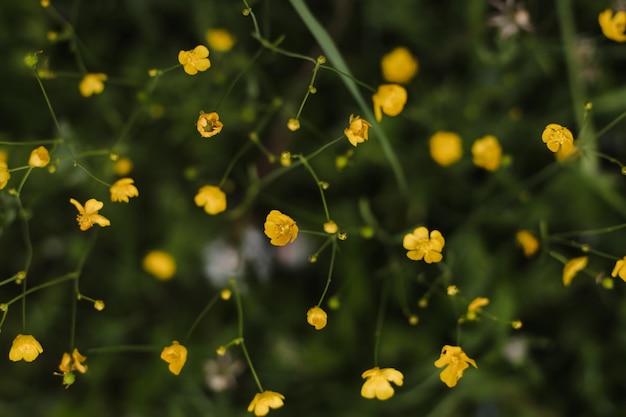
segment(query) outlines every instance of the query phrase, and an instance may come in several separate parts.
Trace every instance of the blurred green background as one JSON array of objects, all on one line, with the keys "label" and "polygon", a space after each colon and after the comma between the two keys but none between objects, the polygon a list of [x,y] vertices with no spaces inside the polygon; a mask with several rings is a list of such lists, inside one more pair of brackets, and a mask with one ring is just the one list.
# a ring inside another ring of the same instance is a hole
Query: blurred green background
[{"label": "blurred green background", "polygon": [[[0,407],[2,416],[243,416],[257,388],[237,345],[219,362],[214,350],[237,336],[237,313],[234,301],[218,301],[186,343],[190,356],[180,376],[172,376],[159,356],[163,346],[182,339],[201,310],[234,276],[241,287],[246,345],[265,388],[285,394],[285,407],[270,412],[274,416],[618,416],[626,414],[623,354],[626,350],[624,284],[619,278],[611,290],[598,283],[613,270],[614,260],[591,254],[589,268],[565,288],[561,281],[562,264],[549,255],[552,250],[568,258],[582,255],[578,248],[549,239],[550,234],[620,225],[625,222],[624,179],[618,166],[597,157],[597,151],[626,162],[625,131],[621,123],[599,138],[595,134],[626,110],[626,48],[602,36],[596,16],[612,3],[572,0],[515,2],[511,1],[319,0],[305,2],[331,36],[357,80],[374,87],[383,83],[379,60],[396,46],[406,46],[419,60],[419,73],[407,86],[409,98],[403,114],[381,121],[408,185],[400,187],[376,133],[354,150],[345,139],[310,160],[319,177],[331,185],[326,192],[331,217],[349,237],[339,245],[329,296],[339,300],[339,309],[329,309],[329,325],[318,333],[305,322],[306,311],[319,300],[325,284],[330,257],[328,248],[313,265],[306,260],[326,239],[302,233],[294,244],[277,249],[262,235],[265,216],[273,208],[291,215],[302,229],[320,231],[325,218],[316,183],[301,165],[270,182],[262,179],[281,168],[249,141],[251,131],[271,153],[310,153],[343,134],[350,114],[363,114],[338,74],[322,69],[301,115],[301,130],[290,133],[285,123],[295,115],[311,79],[312,63],[264,49],[252,36],[253,20],[242,15],[243,2],[230,0],[54,1],[47,10],[34,0],[0,3],[0,81],[0,140],[10,168],[25,165],[32,147],[18,144],[61,138],[65,141],[50,153],[61,160],[55,173],[34,169],[22,190],[21,201],[28,213],[33,256],[27,284],[30,288],[75,270],[81,257],[88,254],[80,279],[81,294],[106,301],[106,309],[98,313],[88,301],[77,302],[76,344],[90,368],[66,391],[55,374],[62,353],[69,349],[74,299],[70,281],[28,295],[26,306],[27,331],[40,341],[45,351],[34,363],[0,361]],[[264,0],[250,2],[263,36],[271,42],[284,35],[281,49],[315,58],[323,52],[289,0]],[[17,187],[24,171],[17,171],[0,195],[0,280],[24,268],[26,245],[15,198],[7,190]],[[486,312],[503,320],[483,319],[462,325],[459,345],[478,363],[450,390],[441,382],[434,364],[443,345],[458,343],[457,322],[474,296],[490,297]],[[190,77],[179,67],[162,75],[152,92],[148,69],[176,66],[178,52],[206,43],[206,30],[224,27],[237,38],[231,51],[210,53],[211,69]],[[380,344],[379,366],[400,369],[406,381],[387,402],[360,398],[361,372],[374,366],[375,329],[381,298],[388,295]],[[78,158],[90,172],[110,184],[116,179],[109,151],[131,159],[140,196],[126,204],[109,203],[108,189],[71,164],[70,151],[77,154],[103,149],[102,155]],[[548,122],[568,126],[577,138],[582,128],[585,101],[591,101],[580,159],[559,165],[540,139]],[[402,246],[402,236],[422,224],[445,235],[444,265],[409,261]],[[427,139],[438,130],[456,131],[463,138],[464,158],[448,169],[430,159]],[[232,159],[242,152],[226,183],[228,211],[211,217],[192,202],[199,187],[219,182]],[[506,163],[494,174],[472,166],[470,148],[474,139],[495,134],[504,149]],[[80,232],[70,200],[101,199],[112,227]],[[175,278],[160,283],[141,268],[142,258],[153,248],[170,252],[178,262]],[[572,240],[619,258],[626,254],[622,230],[613,233],[572,235]],[[58,133],[33,72],[23,64],[24,55],[40,50],[38,66],[58,74],[42,81],[62,130]],[[75,48],[89,72],[107,73],[104,93],[83,99],[77,88],[82,75]],[[12,305],[0,333],[0,352],[8,352],[15,335],[22,332],[21,302]],[[520,28],[506,39],[489,19],[521,12],[527,10],[533,31]],[[202,139],[194,126],[199,111],[218,111],[225,128],[217,137]],[[543,230],[542,251],[528,260],[515,243],[515,232],[524,227],[538,234]],[[19,295],[21,287],[11,283],[0,287],[1,303]],[[154,347],[147,351],[102,352],[99,348],[124,345]],[[337,169],[335,159],[353,150],[347,168]],[[446,284],[458,285],[461,294],[448,298]],[[419,315],[419,325],[409,325],[406,311]],[[371,239],[360,235],[364,225],[375,229]],[[524,327],[514,331],[507,321],[521,319]],[[68,35],[50,42],[48,31]],[[369,104],[371,92],[363,87],[360,92]],[[219,381],[227,381],[228,389],[215,389]],[[417,304],[426,295],[429,301],[424,309]]]}]

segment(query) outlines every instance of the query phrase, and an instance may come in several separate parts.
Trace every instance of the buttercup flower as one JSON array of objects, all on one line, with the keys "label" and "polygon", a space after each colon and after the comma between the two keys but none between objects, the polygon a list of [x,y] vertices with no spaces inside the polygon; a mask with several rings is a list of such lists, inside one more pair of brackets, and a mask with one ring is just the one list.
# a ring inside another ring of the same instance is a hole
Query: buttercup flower
[{"label": "buttercup flower", "polygon": [[271,210],[267,216],[264,225],[264,232],[267,237],[270,238],[270,243],[275,246],[283,246],[294,241],[297,237],[299,229],[294,220],[290,217],[277,210]]},{"label": "buttercup flower", "polygon": [[4,161],[0,161],[0,190],[5,188],[11,176],[8,167],[7,163]]},{"label": "buttercup flower", "polygon": [[85,75],[79,84],[79,91],[83,97],[89,97],[94,94],[100,94],[104,89],[104,82],[108,78],[106,74],[102,73],[90,73]]},{"label": "buttercup flower", "polygon": [[103,300],[95,300],[94,303],[94,309],[98,311],[100,311],[104,310],[105,306],[105,304]]},{"label": "buttercup flower", "polygon": [[500,167],[502,155],[502,149],[496,137],[491,135],[488,135],[475,141],[471,149],[473,157],[473,163],[477,166],[485,169],[489,171],[495,171]]},{"label": "buttercup flower", "polygon": [[224,211],[225,211],[227,206],[225,193],[217,186],[206,185],[200,188],[194,199],[195,204],[199,207],[204,207],[206,214],[215,215]]},{"label": "buttercup flower", "polygon": [[619,276],[622,280],[626,282],[626,256],[621,259],[617,261],[611,274],[612,278],[613,277]]},{"label": "buttercup flower", "polygon": [[290,118],[288,121],[287,126],[290,131],[296,131],[300,129],[300,124],[299,120],[294,118]]},{"label": "buttercup flower", "polygon": [[569,286],[571,282],[578,272],[582,270],[587,266],[588,260],[588,256],[583,256],[581,257],[573,258],[565,264],[562,275],[562,278],[564,286]]},{"label": "buttercup flower", "polygon": [[418,62],[406,47],[397,47],[389,53],[384,56],[381,61],[381,66],[383,77],[387,82],[406,84],[415,76],[418,70]]},{"label": "buttercup flower", "polygon": [[408,250],[406,256],[412,260],[418,261],[423,259],[427,263],[436,263],[442,261],[442,256],[441,252],[445,244],[445,240],[440,232],[436,230],[430,231],[430,236],[427,228],[422,226],[417,228],[411,233],[405,235],[403,239],[403,247]]},{"label": "buttercup flower", "polygon": [[478,297],[473,299],[468,306],[467,311],[465,318],[468,320],[477,320],[477,314],[481,312],[483,306],[489,305],[489,299],[484,297]]},{"label": "buttercup flower", "polygon": [[327,313],[322,309],[318,306],[314,306],[308,310],[307,315],[307,322],[317,330],[323,329],[327,324]]},{"label": "buttercup flower", "polygon": [[525,257],[529,257],[536,253],[539,248],[539,242],[532,232],[528,230],[519,230],[516,234],[516,241],[522,248]]},{"label": "buttercup flower", "polygon": [[331,235],[336,233],[338,231],[338,227],[336,223],[332,220],[327,221],[329,222],[324,223],[323,228],[326,233],[331,234]]},{"label": "buttercup flower", "polygon": [[207,138],[214,136],[220,133],[223,127],[223,123],[219,120],[219,116],[217,112],[205,113],[201,112],[197,120],[197,129],[201,136]]},{"label": "buttercup flower", "polygon": [[371,124],[358,116],[350,115],[349,122],[350,124],[348,128],[344,130],[344,133],[348,139],[351,144],[355,147],[360,143],[362,143],[368,139],[368,130]]},{"label": "buttercup flower", "polygon": [[77,201],[71,197],[70,202],[78,209],[77,221],[81,231],[85,231],[91,228],[95,224],[96,224],[102,227],[110,226],[110,221],[105,217],[97,213],[103,208],[103,203],[95,199],[91,199],[87,200],[84,207]]},{"label": "buttercup flower", "polygon": [[574,151],[573,136],[570,130],[558,124],[548,124],[545,128],[542,134],[542,140],[550,151],[555,153],[560,152],[565,153],[567,155]]},{"label": "buttercup flower", "polygon": [[137,197],[139,194],[138,190],[134,184],[134,180],[131,178],[121,178],[114,183],[110,188],[111,201],[116,202],[123,202],[128,203],[130,198]]},{"label": "buttercup flower", "polygon": [[376,121],[380,122],[382,118],[383,113],[389,116],[396,116],[402,112],[408,96],[405,88],[397,84],[385,84],[379,86],[377,92],[372,97]]},{"label": "buttercup flower", "polygon": [[50,158],[48,150],[42,146],[37,147],[39,148],[34,149],[31,153],[29,158],[28,165],[31,167],[43,168],[50,162]]},{"label": "buttercup flower", "polygon": [[386,400],[390,398],[394,395],[394,389],[390,383],[391,382],[398,386],[403,386],[403,374],[398,370],[391,368],[383,368],[375,367],[362,372],[362,378],[366,379],[361,390],[361,396],[367,399],[371,399],[376,398],[380,400]]},{"label": "buttercup flower", "polygon": [[257,393],[254,397],[248,407],[248,412],[254,412],[255,416],[260,417],[267,415],[270,409],[275,409],[279,408],[283,406],[285,397],[281,393],[266,390],[261,393]]},{"label": "buttercup flower", "polygon": [[598,15],[598,20],[603,33],[607,38],[619,42],[626,42],[626,11],[618,11],[614,16],[612,10],[606,9]]},{"label": "buttercup flower", "polygon": [[213,50],[221,52],[225,52],[231,50],[235,43],[235,38],[228,30],[221,28],[217,28],[215,29],[209,29],[206,33],[206,37],[208,46]]},{"label": "buttercup flower", "polygon": [[16,362],[22,360],[29,362],[34,361],[43,351],[43,349],[39,342],[31,335],[26,335],[18,334],[13,341],[9,354],[9,360]]},{"label": "buttercup flower", "polygon": [[433,160],[438,164],[444,167],[450,166],[461,158],[463,153],[461,137],[457,134],[453,132],[437,131],[430,139],[429,144],[430,154]]},{"label": "buttercup flower", "polygon": [[454,387],[463,375],[464,370],[468,368],[470,364],[476,368],[477,368],[475,361],[467,356],[459,346],[455,346],[445,345],[442,349],[440,357],[434,364],[437,368],[447,367],[440,373],[440,379],[450,388]]},{"label": "buttercup flower", "polygon": [[163,251],[155,250],[150,252],[144,257],[142,265],[144,270],[154,276],[158,279],[164,281],[171,279],[174,275],[176,271],[176,263],[173,257],[169,254]]},{"label": "buttercup flower", "polygon": [[207,70],[211,65],[209,58],[208,60],[209,51],[204,45],[198,45],[192,50],[187,51],[181,50],[178,55],[178,62],[182,65],[185,72],[190,75],[194,75],[200,72]]},{"label": "buttercup flower", "polygon": [[160,358],[169,364],[168,368],[171,373],[175,375],[179,375],[181,371],[185,364],[187,357],[187,349],[177,341],[173,341],[171,345],[167,346],[163,349]]}]

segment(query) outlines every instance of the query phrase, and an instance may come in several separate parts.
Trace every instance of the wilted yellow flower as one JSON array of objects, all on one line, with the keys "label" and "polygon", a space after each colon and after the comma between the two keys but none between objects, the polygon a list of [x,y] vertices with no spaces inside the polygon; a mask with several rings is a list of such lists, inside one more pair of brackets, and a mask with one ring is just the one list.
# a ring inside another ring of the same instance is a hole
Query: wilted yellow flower
[{"label": "wilted yellow flower", "polygon": [[387,82],[406,84],[415,76],[418,70],[418,62],[406,47],[397,47],[389,53],[384,56],[381,61],[381,66],[383,77]]},{"label": "wilted yellow flower", "polygon": [[88,358],[80,354],[76,347],[74,349],[70,357],[70,353],[65,353],[63,354],[61,362],[58,367],[61,372],[66,373],[73,372],[71,371],[76,370],[83,374],[87,372],[87,366],[82,363]]},{"label": "wilted yellow flower", "polygon": [[31,153],[29,158],[28,165],[31,167],[43,168],[50,162],[50,158],[48,150],[42,146],[37,147],[39,148],[34,149]]},{"label": "wilted yellow flower", "polygon": [[358,116],[350,115],[349,122],[350,124],[348,128],[344,130],[344,133],[348,139],[351,144],[356,147],[359,143],[363,143],[364,141],[368,140],[368,130],[371,124]]},{"label": "wilted yellow flower", "polygon": [[390,383],[391,382],[398,386],[403,386],[403,374],[399,371],[393,368],[383,368],[375,367],[362,372],[362,378],[366,379],[361,390],[361,396],[367,399],[371,399],[376,398],[380,400],[386,400],[390,398],[394,395],[394,389]]},{"label": "wilted yellow flower", "polygon": [[476,320],[477,314],[481,312],[483,307],[489,304],[490,299],[483,297],[478,297],[473,299],[468,306],[467,311],[465,318],[468,320]]},{"label": "wilted yellow flower", "polygon": [[397,84],[384,84],[379,86],[377,92],[372,97],[376,121],[380,122],[382,118],[383,113],[389,116],[396,116],[401,113],[406,103],[408,96],[405,88]]},{"label": "wilted yellow flower", "polygon": [[330,220],[328,222],[324,223],[323,228],[326,233],[330,234],[334,234],[338,231],[338,227],[336,223],[334,221]]},{"label": "wilted yellow flower", "polygon": [[288,121],[287,126],[290,131],[296,131],[300,129],[300,124],[299,120],[294,118],[290,118]]},{"label": "wilted yellow flower", "polygon": [[124,202],[128,203],[130,198],[137,197],[139,194],[138,190],[134,184],[134,180],[131,178],[121,178],[114,183],[110,188],[111,201],[116,202]]},{"label": "wilted yellow flower", "polygon": [[5,188],[11,176],[8,167],[7,163],[4,161],[0,161],[0,190]]},{"label": "wilted yellow flower", "polygon": [[271,409],[275,409],[279,408],[283,406],[285,397],[281,393],[266,390],[261,393],[256,394],[251,402],[248,407],[248,412],[254,412],[255,416],[260,417],[267,415]]},{"label": "wilted yellow flower", "polygon": [[614,16],[612,10],[606,9],[598,15],[598,20],[603,33],[606,37],[617,42],[626,42],[626,11],[617,11]]},{"label": "wilted yellow flower", "polygon": [[264,232],[267,237],[270,238],[270,243],[275,246],[283,246],[294,241],[297,237],[299,229],[294,220],[290,217],[277,210],[271,210],[267,216],[264,225]]},{"label": "wilted yellow flower", "polygon": [[405,235],[403,239],[403,247],[408,250],[406,256],[412,260],[418,261],[423,259],[427,263],[436,263],[442,261],[442,256],[441,252],[445,244],[445,240],[442,235],[438,230],[433,230],[430,234],[427,228],[422,226],[417,228],[411,233]]},{"label": "wilted yellow flower", "polygon": [[626,282],[626,256],[621,259],[617,261],[611,274],[612,278],[613,277],[619,276],[622,280]]},{"label": "wilted yellow flower", "polygon": [[470,364],[476,368],[477,368],[476,362],[468,357],[459,346],[455,346],[445,345],[442,349],[440,357],[434,364],[437,368],[447,367],[440,373],[440,378],[449,388],[454,387],[463,375],[464,370],[468,368]]},{"label": "wilted yellow flower", "polygon": [[145,271],[151,274],[160,280],[165,281],[171,279],[174,275],[176,271],[176,263],[173,257],[169,253],[159,250],[155,250],[148,253],[144,258],[142,264]]},{"label": "wilted yellow flower", "polygon": [[165,347],[162,351],[160,356],[162,360],[169,364],[168,368],[171,373],[175,375],[179,375],[181,371],[185,364],[187,357],[187,349],[177,341],[173,341],[171,345]]},{"label": "wilted yellow flower", "polygon": [[560,152],[566,156],[570,154],[574,151],[573,136],[570,130],[558,124],[548,124],[542,133],[542,140],[550,151],[555,153]]},{"label": "wilted yellow flower", "polygon": [[106,74],[102,73],[90,73],[85,75],[79,84],[79,91],[83,97],[89,97],[94,94],[100,94],[104,89],[104,82],[108,78]]},{"label": "wilted yellow flower", "polygon": [[105,306],[105,304],[103,300],[95,300],[94,303],[94,309],[98,310],[96,311],[100,311],[104,310]]},{"label": "wilted yellow flower", "polygon": [[496,137],[491,135],[488,135],[475,141],[471,149],[473,157],[473,163],[477,166],[485,169],[489,171],[495,171],[500,167],[502,156],[502,149]]},{"label": "wilted yellow flower", "polygon": [[522,248],[525,257],[529,257],[536,253],[539,248],[539,242],[532,232],[525,230],[519,230],[516,234],[516,241]]},{"label": "wilted yellow flower", "polygon": [[226,210],[227,205],[225,193],[217,186],[206,185],[200,188],[194,199],[195,204],[199,207],[204,207],[204,209],[207,214],[214,215],[218,214]]},{"label": "wilted yellow flower", "polygon": [[588,256],[583,256],[581,257],[573,258],[565,264],[562,275],[562,278],[564,286],[569,286],[571,282],[577,273],[582,270],[587,266],[588,260]]},{"label": "wilted yellow flower", "polygon": [[87,200],[84,207],[77,201],[71,197],[70,203],[74,205],[78,211],[77,221],[81,231],[85,231],[91,228],[95,223],[101,227],[110,226],[110,221],[105,217],[97,213],[103,206],[102,202],[92,198],[92,199]]},{"label": "wilted yellow flower", "polygon": [[461,158],[463,153],[462,146],[462,141],[460,136],[454,132],[438,131],[430,139],[429,144],[430,154],[433,160],[438,164],[444,167],[450,166]]},{"label": "wilted yellow flower", "polygon": [[216,112],[207,113],[201,112],[197,120],[197,129],[201,136],[208,138],[216,135],[221,132],[223,127],[223,123],[219,119],[219,114]]},{"label": "wilted yellow flower", "polygon": [[213,50],[221,52],[225,52],[231,50],[235,43],[235,38],[228,30],[221,28],[217,28],[215,29],[209,29],[206,33],[206,37],[208,46]]},{"label": "wilted yellow flower", "polygon": [[211,65],[209,58],[208,60],[209,51],[204,45],[198,45],[192,50],[187,51],[181,50],[178,55],[178,62],[182,65],[185,72],[190,75],[194,75],[200,72],[207,70]]},{"label": "wilted yellow flower", "polygon": [[318,306],[314,306],[309,309],[307,313],[307,322],[317,330],[323,329],[327,324],[327,313],[322,309]]},{"label": "wilted yellow flower", "polygon": [[43,349],[39,342],[31,335],[26,335],[18,334],[13,341],[9,354],[9,360],[16,362],[22,360],[29,362],[34,361],[43,351]]}]

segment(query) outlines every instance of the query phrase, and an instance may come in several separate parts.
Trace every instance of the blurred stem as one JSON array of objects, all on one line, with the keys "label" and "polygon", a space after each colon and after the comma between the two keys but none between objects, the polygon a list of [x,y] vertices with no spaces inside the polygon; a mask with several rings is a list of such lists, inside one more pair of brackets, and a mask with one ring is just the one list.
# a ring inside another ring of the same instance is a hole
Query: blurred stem
[{"label": "blurred stem", "polygon": [[33,66],[33,72],[39,86],[46,102],[49,111],[53,120],[56,129],[58,134],[62,137],[62,133],[60,125],[56,115],[50,101],[46,91],[36,69]]},{"label": "blurred stem", "polygon": [[248,141],[244,146],[240,148],[236,155],[233,158],[227,167],[218,185],[221,188],[228,178],[231,172],[235,165],[239,160],[246,152],[252,145],[252,141]]},{"label": "blurred stem", "polygon": [[331,238],[332,242],[332,250],[327,281],[323,292],[317,304],[318,308],[322,304],[330,286],[334,265],[337,248],[336,235]]},{"label": "blurred stem", "polygon": [[226,91],[219,100],[215,108],[217,112],[219,108],[224,99],[227,97],[242,77],[251,67],[262,54],[265,48],[260,48],[246,66],[239,72]]},{"label": "blurred stem", "polygon": [[74,279],[76,274],[72,272],[42,284],[38,285],[27,290],[23,293],[15,297],[6,303],[4,303],[7,307],[16,302],[22,299],[28,295],[35,292],[43,289],[69,280]]},{"label": "blurred stem", "polygon": [[389,294],[389,282],[391,278],[387,277],[384,280],[380,299],[376,325],[375,334],[374,359],[374,366],[378,366],[379,352],[380,341],[383,327],[384,321],[385,312]]},{"label": "blurred stem", "polygon": [[220,295],[218,292],[209,302],[197,317],[191,326],[184,338],[182,344],[185,345],[193,332],[202,319],[208,312],[213,306],[218,299]]},{"label": "blurred stem", "polygon": [[599,131],[596,135],[596,139],[598,139],[605,134],[615,126],[619,123],[626,118],[626,111],[621,114]]},{"label": "blurred stem", "polygon": [[71,312],[70,342],[70,351],[75,347],[75,339],[77,316],[77,305],[80,298],[79,280],[85,263],[95,244],[96,238],[98,234],[97,229],[90,237],[81,256],[78,261],[77,266],[73,274],[74,279],[73,290],[73,300]]},{"label": "blurred stem", "polygon": [[309,95],[315,92],[314,83],[321,64],[319,59],[315,61],[315,65],[313,69],[312,76],[311,80],[307,89],[307,91],[301,103],[295,118],[299,119],[305,104],[308,99]]},{"label": "blurred stem", "polygon": [[309,163],[306,157],[302,155],[295,155],[293,156],[301,160],[304,166],[314,179],[316,183],[320,193],[323,206],[326,218],[326,221],[330,221],[330,217],[328,208],[324,192],[324,188],[323,184],[320,180],[315,172]]}]

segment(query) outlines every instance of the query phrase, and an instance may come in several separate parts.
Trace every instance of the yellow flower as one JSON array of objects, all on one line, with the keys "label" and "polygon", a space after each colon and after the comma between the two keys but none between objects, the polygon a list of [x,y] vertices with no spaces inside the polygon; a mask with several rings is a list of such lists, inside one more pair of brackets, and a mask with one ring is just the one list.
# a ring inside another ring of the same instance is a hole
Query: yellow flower
[{"label": "yellow flower", "polygon": [[31,153],[29,158],[28,165],[31,167],[43,168],[50,162],[50,158],[48,150],[42,146],[37,147],[39,148],[34,149]]},{"label": "yellow flower", "polygon": [[248,407],[248,412],[254,412],[255,416],[260,417],[267,415],[270,409],[275,409],[279,408],[283,406],[285,397],[281,393],[266,390],[261,393],[256,394],[251,402]]},{"label": "yellow flower", "polygon": [[371,124],[358,116],[350,115],[349,122],[350,124],[348,128],[344,130],[344,133],[348,139],[351,144],[355,147],[360,143],[362,143],[368,139],[368,130]]},{"label": "yellow flower", "polygon": [[571,159],[581,154],[580,153],[576,145],[576,140],[572,146],[561,146],[559,150],[555,154],[555,159],[559,162]]},{"label": "yellow flower", "polygon": [[322,309],[318,306],[314,306],[308,310],[307,315],[307,322],[317,330],[323,329],[327,324],[327,313]]},{"label": "yellow flower", "polygon": [[442,349],[440,357],[434,364],[437,368],[447,367],[440,373],[440,378],[449,388],[454,387],[463,375],[464,370],[468,368],[470,364],[476,368],[478,368],[474,360],[469,358],[462,350],[460,346],[455,346],[445,345]]},{"label": "yellow flower", "polygon": [[43,351],[43,349],[39,342],[31,335],[26,335],[18,334],[13,341],[9,354],[9,360],[16,362],[22,360],[29,362],[34,361]]},{"label": "yellow flower", "polygon": [[463,153],[462,146],[462,141],[460,136],[454,132],[438,131],[430,138],[429,146],[432,159],[438,164],[444,167],[450,166],[461,158]]},{"label": "yellow flower", "polygon": [[545,128],[542,134],[542,140],[550,151],[556,153],[560,152],[566,156],[570,154],[574,151],[573,136],[570,130],[558,124],[548,124]]},{"label": "yellow flower", "polygon": [[95,300],[94,303],[94,309],[98,310],[96,311],[100,311],[104,310],[105,306],[105,304],[103,300]]},{"label": "yellow flower", "polygon": [[446,291],[447,295],[452,296],[454,296],[458,294],[459,290],[457,286],[455,285],[449,285],[446,289]]},{"label": "yellow flower", "polygon": [[223,123],[219,120],[219,116],[217,112],[205,113],[201,112],[197,120],[197,129],[201,136],[207,138],[214,136],[220,133],[223,127]]},{"label": "yellow flower", "polygon": [[235,38],[228,30],[221,28],[215,29],[209,29],[206,33],[206,37],[208,46],[213,50],[221,52],[225,52],[231,50],[235,43]]},{"label": "yellow flower", "polygon": [[405,88],[396,84],[385,84],[379,86],[377,92],[372,97],[376,121],[380,122],[382,118],[383,113],[389,116],[396,116],[402,112],[407,100],[407,92]]},{"label": "yellow flower", "polygon": [[562,275],[562,278],[564,286],[569,286],[571,282],[577,273],[582,270],[587,266],[588,258],[586,255],[581,257],[573,258],[565,264]]},{"label": "yellow flower", "polygon": [[211,215],[215,215],[226,210],[227,205],[225,193],[217,186],[206,185],[200,188],[194,199],[195,204],[199,207],[203,206],[206,213]]},{"label": "yellow flower", "polygon": [[539,242],[532,232],[528,230],[519,230],[516,234],[516,241],[522,248],[525,257],[529,257],[536,253],[539,248]]},{"label": "yellow flower", "polygon": [[328,222],[324,223],[323,228],[326,233],[331,234],[331,235],[336,233],[338,231],[338,227],[337,225],[334,221],[330,220]]},{"label": "yellow flower", "polygon": [[491,135],[488,135],[475,141],[471,149],[473,157],[473,163],[477,166],[485,169],[489,171],[495,171],[500,167],[502,156],[502,149],[496,137]]},{"label": "yellow flower", "polygon": [[144,257],[142,265],[144,270],[154,276],[158,279],[164,281],[171,279],[174,275],[176,271],[176,263],[173,257],[164,251],[155,250],[150,252]]},{"label": "yellow flower", "polygon": [[626,282],[626,256],[623,257],[623,258],[617,261],[611,274],[611,276],[615,278],[617,276],[619,276],[622,280]]},{"label": "yellow flower", "polygon": [[[70,357],[70,353],[64,353],[62,357],[61,363],[59,365],[59,370],[64,373],[68,373],[75,370],[83,374],[87,372],[87,366],[82,363],[88,358],[80,354],[76,347],[74,349]],[[73,358],[73,363],[71,362]]]},{"label": "yellow flower", "polygon": [[187,357],[187,349],[177,341],[173,341],[171,345],[164,348],[161,353],[161,359],[169,364],[168,368],[171,373],[175,375],[179,375],[181,371],[185,364]]},{"label": "yellow flower", "polygon": [[4,161],[0,161],[0,190],[5,188],[11,176],[8,167],[7,163]]},{"label": "yellow flower", "polygon": [[137,197],[139,194],[138,190],[134,184],[134,180],[131,178],[121,178],[114,183],[110,188],[111,201],[116,202],[124,202],[128,203],[130,198]]},{"label": "yellow flower", "polygon": [[612,10],[606,9],[598,15],[598,20],[603,33],[606,37],[617,42],[626,42],[626,11],[618,11],[614,16]]},{"label": "yellow flower", "polygon": [[107,79],[107,75],[103,73],[89,73],[84,76],[79,85],[79,91],[83,97],[89,97],[94,94],[100,94],[104,89],[104,83]]},{"label": "yellow flower", "polygon": [[389,53],[384,56],[381,61],[381,66],[383,77],[387,82],[406,84],[415,76],[418,70],[418,62],[406,47],[397,47]]},{"label": "yellow flower", "polygon": [[297,237],[299,229],[294,220],[290,217],[277,210],[271,210],[267,216],[264,225],[264,232],[267,237],[270,238],[270,243],[275,246],[283,246],[294,241]]},{"label": "yellow flower", "polygon": [[386,400],[390,398],[394,395],[394,389],[390,383],[391,382],[398,386],[403,386],[403,374],[399,371],[393,368],[383,368],[375,367],[362,372],[362,378],[366,379],[361,389],[361,396],[367,399],[371,399],[376,398],[380,400]]},{"label": "yellow flower", "polygon": [[209,54],[209,50],[203,45],[198,45],[192,50],[187,51],[181,50],[178,55],[178,62],[182,65],[185,72],[190,75],[195,75],[200,71],[204,71],[210,68],[211,64],[208,58]]},{"label": "yellow flower", "polygon": [[40,5],[44,8],[45,8],[49,7],[50,3],[50,0],[41,0],[40,3]]},{"label": "yellow flower", "polygon": [[77,221],[81,231],[85,231],[91,228],[95,223],[101,227],[110,226],[110,221],[105,217],[97,213],[103,208],[103,203],[95,199],[91,199],[87,200],[84,207],[77,201],[71,197],[70,202],[78,209]]},{"label": "yellow flower", "polygon": [[425,263],[436,263],[442,261],[442,256],[441,252],[445,244],[445,240],[440,232],[436,230],[430,231],[430,236],[427,228],[422,226],[417,228],[411,233],[405,235],[403,239],[403,247],[408,250],[406,255],[409,259],[417,261],[424,259]]},{"label": "yellow flower", "polygon": [[483,307],[489,304],[490,299],[483,297],[478,297],[473,299],[468,306],[466,316],[466,320],[476,320],[477,314],[481,312]]},{"label": "yellow flower", "polygon": [[296,131],[300,129],[300,124],[299,120],[294,118],[290,118],[288,121],[287,126],[290,131]]},{"label": "yellow flower", "polygon": [[116,175],[120,176],[124,176],[129,174],[132,171],[133,167],[133,163],[131,159],[126,157],[123,157],[118,160],[115,163],[113,168]]}]

